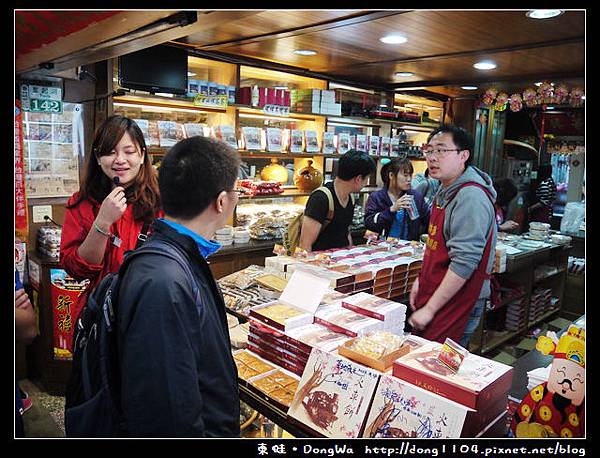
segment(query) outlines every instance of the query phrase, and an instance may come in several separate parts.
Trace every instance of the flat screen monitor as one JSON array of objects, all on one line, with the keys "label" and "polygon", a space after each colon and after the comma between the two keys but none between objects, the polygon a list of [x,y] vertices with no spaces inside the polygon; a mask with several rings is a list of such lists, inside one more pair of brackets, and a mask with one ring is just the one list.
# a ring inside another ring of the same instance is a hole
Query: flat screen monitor
[{"label": "flat screen monitor", "polygon": [[152,93],[162,92],[182,95],[187,93],[188,54],[186,49],[165,45],[158,45],[118,57],[118,66],[119,84],[125,88],[142,90]]}]

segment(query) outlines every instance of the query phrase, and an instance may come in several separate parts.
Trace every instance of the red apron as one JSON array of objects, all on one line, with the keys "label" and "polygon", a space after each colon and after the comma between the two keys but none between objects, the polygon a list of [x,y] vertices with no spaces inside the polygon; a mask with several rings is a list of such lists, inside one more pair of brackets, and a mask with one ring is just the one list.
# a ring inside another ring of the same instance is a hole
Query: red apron
[{"label": "red apron", "polygon": [[[459,342],[474,305],[478,299],[485,279],[491,278],[486,270],[492,243],[494,225],[492,225],[483,254],[482,258],[477,268],[463,286],[435,315],[433,319],[423,331],[412,331],[426,339],[443,343],[446,337],[450,337],[454,341]],[[428,238],[422,267],[419,277],[419,288],[415,303],[417,309],[423,307],[428,301],[441,283],[448,270],[450,263],[449,253],[443,236],[445,212],[445,208],[439,207],[436,202],[432,207],[428,232]],[[489,192],[482,186],[476,183],[467,183],[459,187],[477,186],[484,190],[489,197]]]}]

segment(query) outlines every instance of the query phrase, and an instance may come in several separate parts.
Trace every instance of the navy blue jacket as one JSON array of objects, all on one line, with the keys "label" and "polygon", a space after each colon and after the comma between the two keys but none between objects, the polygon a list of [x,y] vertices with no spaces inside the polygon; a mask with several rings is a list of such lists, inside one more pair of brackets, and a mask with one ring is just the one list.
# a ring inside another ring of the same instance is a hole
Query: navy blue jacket
[{"label": "navy blue jacket", "polygon": [[[390,208],[393,204],[388,194],[388,187],[383,188],[370,194],[365,209],[365,224],[367,229],[378,233],[383,236],[387,236],[397,213],[391,213]],[[408,236],[409,240],[419,240],[421,234],[426,233],[428,228],[430,213],[429,207],[425,202],[422,194],[417,191],[411,189],[406,193],[414,196],[415,202],[419,212],[419,218],[413,221],[409,219],[408,228]]]},{"label": "navy blue jacket", "polygon": [[206,261],[201,255],[194,240],[160,221],[154,221],[152,237],[164,240],[173,245],[187,258],[200,287],[201,305],[199,312],[192,294],[192,285],[182,268],[175,260],[156,254],[146,254],[134,258],[125,273],[119,293],[118,325],[119,333],[118,341],[121,373],[121,400],[127,433],[134,437],[239,437],[239,403],[237,369],[231,353],[230,340],[223,298]]}]

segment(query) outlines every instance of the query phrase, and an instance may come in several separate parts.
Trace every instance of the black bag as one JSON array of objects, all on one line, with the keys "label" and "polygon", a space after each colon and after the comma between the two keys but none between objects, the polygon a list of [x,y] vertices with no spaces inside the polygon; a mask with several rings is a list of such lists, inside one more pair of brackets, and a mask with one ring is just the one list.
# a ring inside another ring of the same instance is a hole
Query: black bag
[{"label": "black bag", "polygon": [[91,293],[77,321],[74,342],[72,372],[66,389],[65,418],[66,437],[121,437],[126,435],[120,404],[120,387],[119,358],[117,348],[117,310],[120,281],[132,259],[145,253],[157,254],[168,257],[177,261],[190,279],[197,307],[200,306],[199,287],[183,254],[173,245],[163,241],[151,239],[138,249],[126,253],[125,259],[118,272],[107,275]]}]

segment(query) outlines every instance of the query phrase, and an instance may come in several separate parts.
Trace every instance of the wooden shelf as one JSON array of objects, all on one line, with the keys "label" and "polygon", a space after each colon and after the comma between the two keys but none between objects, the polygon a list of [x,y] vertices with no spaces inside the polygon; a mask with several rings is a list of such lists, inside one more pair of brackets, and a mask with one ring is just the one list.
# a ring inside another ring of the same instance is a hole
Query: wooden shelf
[{"label": "wooden shelf", "polygon": [[332,121],[342,123],[346,122],[350,124],[364,124],[370,126],[376,126],[382,123],[396,125],[400,124],[412,127],[417,127],[430,129],[434,129],[440,126],[439,124],[425,123],[417,123],[406,121],[402,121],[395,119],[373,118],[369,118],[350,116],[343,116],[345,115],[336,116],[328,115],[327,118]]},{"label": "wooden shelf", "polygon": [[534,285],[542,281],[555,276],[563,273],[566,272],[566,269],[562,268],[564,269],[561,269],[556,272],[549,274],[543,276],[539,278],[534,278]]},{"label": "wooden shelf", "polygon": [[[278,194],[266,195],[255,195],[257,196],[243,195],[239,198],[243,200],[262,199],[271,199],[289,197],[297,197],[310,196],[312,191],[301,191],[296,188],[286,188],[283,193]],[[381,188],[377,187],[365,187],[359,192],[354,194],[363,194],[373,192]]]},{"label": "wooden shelf", "polygon": [[490,341],[483,345],[481,350],[481,354],[484,354],[492,350],[497,348],[502,345],[506,342],[519,335],[524,329],[523,330],[511,331],[507,331],[507,334],[501,336],[497,336],[493,337]]},{"label": "wooden shelf", "polygon": [[553,315],[560,311],[560,307],[549,310],[539,318],[530,323],[528,323],[528,328],[530,328],[544,321]]},{"label": "wooden shelf", "polygon": [[227,108],[202,107],[193,105],[192,100],[188,98],[171,98],[151,96],[125,95],[127,96],[117,96],[113,97],[113,104],[127,104],[134,108],[141,108],[148,107],[153,108],[178,109],[191,110],[189,111],[212,113],[227,113]]},{"label": "wooden shelf", "polygon": [[327,115],[299,112],[294,112],[290,111],[288,115],[284,115],[268,114],[264,112],[261,108],[256,108],[249,105],[235,104],[228,105],[239,109],[239,114],[246,114],[253,115],[270,118],[280,119],[284,121],[289,118],[292,121],[296,120],[305,121],[314,121],[316,117],[323,118]]}]

